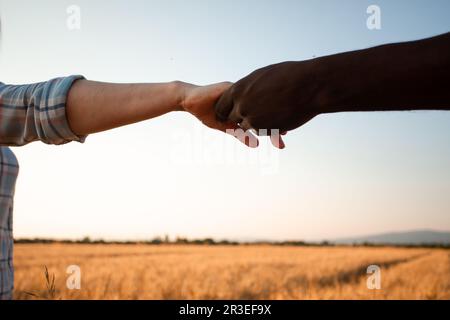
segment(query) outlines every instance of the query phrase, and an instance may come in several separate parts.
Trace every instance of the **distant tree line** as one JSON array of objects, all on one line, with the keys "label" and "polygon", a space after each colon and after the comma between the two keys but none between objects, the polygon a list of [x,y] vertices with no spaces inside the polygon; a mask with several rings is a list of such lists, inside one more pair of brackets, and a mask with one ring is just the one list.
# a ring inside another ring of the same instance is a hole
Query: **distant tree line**
[{"label": "distant tree line", "polygon": [[392,246],[410,248],[437,248],[450,249],[450,244],[444,244],[379,244],[364,242],[366,243],[342,244],[337,244],[328,241],[316,242],[310,242],[293,240],[283,241],[244,241],[216,240],[212,238],[192,239],[181,237],[177,237],[172,241],[167,235],[163,237],[157,237],[148,240],[130,241],[115,241],[99,239],[92,239],[88,236],[78,240],[62,239],[34,238],[19,238],[14,240],[15,243],[22,244],[33,244],[37,243],[44,244],[55,244],[59,243],[64,244],[135,244],[158,245],[170,244],[197,245],[228,245],[232,246],[241,245],[265,245],[288,246],[314,246],[318,247],[337,246],[377,247],[387,247]]}]

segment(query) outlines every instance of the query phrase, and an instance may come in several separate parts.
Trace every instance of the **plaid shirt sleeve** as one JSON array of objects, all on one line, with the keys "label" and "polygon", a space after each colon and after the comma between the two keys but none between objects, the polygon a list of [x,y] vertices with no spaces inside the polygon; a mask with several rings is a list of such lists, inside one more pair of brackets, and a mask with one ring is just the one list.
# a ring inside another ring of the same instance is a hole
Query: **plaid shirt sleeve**
[{"label": "plaid shirt sleeve", "polygon": [[0,82],[0,145],[19,146],[38,140],[48,144],[63,144],[72,141],[84,142],[86,136],[80,136],[73,133],[68,123],[66,115],[66,103],[67,95],[72,84],[79,79],[83,79],[83,76],[70,76],[68,77],[58,78],[45,82],[26,85],[6,85]]},{"label": "plaid shirt sleeve", "polygon": [[19,171],[19,166],[17,160],[11,150],[6,147],[0,147],[0,300],[12,298],[14,283],[13,254],[13,233],[12,229],[13,211],[13,202],[16,179]]},{"label": "plaid shirt sleeve", "polygon": [[13,200],[16,180],[19,170],[18,162],[10,149],[1,145],[16,146],[23,145],[33,141],[39,140],[49,144],[61,144],[73,141],[84,142],[86,136],[80,136],[73,133],[68,124],[65,111],[67,95],[73,82],[84,77],[80,76],[62,77],[45,82],[27,85],[6,85],[0,82],[0,300],[12,298],[14,283],[13,254],[13,233],[12,229],[13,211]]}]

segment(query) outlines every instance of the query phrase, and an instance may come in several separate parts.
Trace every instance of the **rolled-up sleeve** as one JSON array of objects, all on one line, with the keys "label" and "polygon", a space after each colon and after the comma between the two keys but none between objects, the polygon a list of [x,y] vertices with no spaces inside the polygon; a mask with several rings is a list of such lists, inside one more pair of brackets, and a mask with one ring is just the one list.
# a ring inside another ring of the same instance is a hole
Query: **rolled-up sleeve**
[{"label": "rolled-up sleeve", "polygon": [[26,144],[30,142],[39,140],[45,143],[58,145],[73,141],[84,142],[87,136],[83,135],[77,135],[71,129],[68,122],[66,112],[66,103],[68,93],[73,83],[79,79],[84,79],[83,76],[76,75],[67,77],[53,79],[45,82],[25,85],[7,85],[0,82],[0,145],[19,146]]}]

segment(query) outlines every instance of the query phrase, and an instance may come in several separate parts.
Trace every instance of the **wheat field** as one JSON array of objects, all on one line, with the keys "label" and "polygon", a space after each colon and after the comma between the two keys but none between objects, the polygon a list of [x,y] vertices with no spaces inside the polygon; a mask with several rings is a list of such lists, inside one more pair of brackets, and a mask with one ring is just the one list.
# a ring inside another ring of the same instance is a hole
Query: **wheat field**
[{"label": "wheat field", "polygon": [[[15,248],[14,262],[15,268],[15,299],[450,299],[450,250],[421,248],[368,247],[310,247],[255,245],[223,246],[193,245],[142,245],[82,244],[17,244]],[[367,289],[367,266],[377,264],[381,271],[381,290]],[[66,270],[69,265],[79,265],[81,272],[81,286],[80,290],[67,288],[66,283],[68,276]],[[48,269],[47,280],[44,268]]]}]

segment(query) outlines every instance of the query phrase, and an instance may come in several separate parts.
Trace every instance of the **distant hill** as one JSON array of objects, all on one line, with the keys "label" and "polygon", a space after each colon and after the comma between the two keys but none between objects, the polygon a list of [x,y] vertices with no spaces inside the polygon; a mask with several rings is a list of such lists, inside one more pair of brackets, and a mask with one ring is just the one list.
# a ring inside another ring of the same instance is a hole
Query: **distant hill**
[{"label": "distant hill", "polygon": [[358,237],[337,239],[331,242],[338,244],[360,244],[364,243],[379,244],[404,245],[419,245],[423,244],[430,245],[450,245],[450,232],[437,231],[431,230],[413,230],[415,231],[399,232],[392,232]]}]

